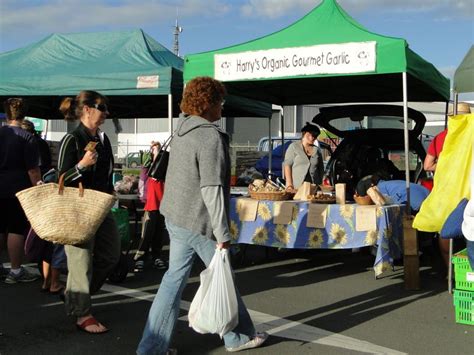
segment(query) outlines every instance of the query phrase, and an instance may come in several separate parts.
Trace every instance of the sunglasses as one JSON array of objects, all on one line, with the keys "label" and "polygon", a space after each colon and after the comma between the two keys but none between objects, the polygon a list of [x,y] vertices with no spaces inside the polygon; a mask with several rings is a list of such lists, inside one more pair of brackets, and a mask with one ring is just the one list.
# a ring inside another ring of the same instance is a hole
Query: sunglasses
[{"label": "sunglasses", "polygon": [[94,108],[102,112],[108,112],[108,108],[107,105],[102,103],[103,104],[96,104],[98,103],[90,105],[90,107]]}]

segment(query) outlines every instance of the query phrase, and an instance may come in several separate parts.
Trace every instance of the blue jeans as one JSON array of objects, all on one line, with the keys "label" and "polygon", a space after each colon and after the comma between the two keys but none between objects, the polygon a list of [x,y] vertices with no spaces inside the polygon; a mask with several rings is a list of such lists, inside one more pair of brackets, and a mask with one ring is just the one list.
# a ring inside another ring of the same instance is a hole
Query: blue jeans
[{"label": "blue jeans", "polygon": [[[202,259],[206,266],[208,266],[215,252],[216,242],[204,236],[166,222],[170,240],[170,249],[169,268],[163,278],[150,310],[143,334],[137,350],[137,354],[156,354],[161,355],[167,352],[179,313],[181,299],[183,290],[186,285],[196,254]],[[247,342],[256,335],[253,323],[240,295],[237,290],[237,296],[239,312],[239,324],[230,332],[224,335],[223,339],[226,347],[237,347]]]}]

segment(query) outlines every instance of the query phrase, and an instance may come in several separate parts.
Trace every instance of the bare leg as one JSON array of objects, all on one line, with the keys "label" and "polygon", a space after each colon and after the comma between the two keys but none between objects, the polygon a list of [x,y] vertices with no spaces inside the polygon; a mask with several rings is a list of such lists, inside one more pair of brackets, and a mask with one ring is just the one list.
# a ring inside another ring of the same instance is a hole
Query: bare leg
[{"label": "bare leg", "polygon": [[45,290],[50,289],[50,288],[52,284],[52,278],[51,267],[49,263],[45,261],[42,262],[43,278],[43,282],[42,289]]},{"label": "bare leg", "polygon": [[439,238],[439,246],[441,255],[447,269],[449,266],[450,261],[449,258],[449,239],[444,239],[440,237]]},{"label": "bare leg", "polygon": [[7,240],[8,251],[10,259],[12,269],[16,269],[20,268],[24,253],[24,236],[19,234],[9,233]]},{"label": "bare leg", "polygon": [[50,287],[50,291],[52,292],[56,292],[60,290],[64,287],[60,281],[59,279],[60,275],[60,270],[55,268],[51,268]]}]

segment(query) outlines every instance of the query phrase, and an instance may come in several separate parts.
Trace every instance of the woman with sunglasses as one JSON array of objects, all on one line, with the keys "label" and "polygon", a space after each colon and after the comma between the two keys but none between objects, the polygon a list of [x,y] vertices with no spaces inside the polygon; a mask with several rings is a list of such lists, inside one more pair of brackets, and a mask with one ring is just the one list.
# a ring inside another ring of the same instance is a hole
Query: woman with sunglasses
[{"label": "woman with sunglasses", "polygon": [[322,155],[318,145],[315,144],[320,133],[319,127],[310,123],[306,123],[306,125],[301,129],[302,133],[301,141],[295,141],[289,146],[285,154],[284,167],[284,172],[286,183],[286,188],[292,190],[297,189],[305,182],[309,182],[313,184],[321,184],[324,172],[324,168]]},{"label": "woman with sunglasses", "polygon": [[[93,91],[82,91],[74,98],[66,98],[61,102],[60,110],[64,116],[66,121],[79,121],[77,128],[63,138],[61,142],[58,161],[59,175],[65,174],[65,185],[72,186],[78,186],[79,181],[86,188],[108,193],[113,193],[112,177],[113,169],[113,157],[111,145],[109,139],[99,128],[104,122],[109,113],[107,108],[105,96]],[[94,318],[91,313],[91,295],[98,291],[119,260],[120,250],[120,245],[117,227],[113,215],[109,213],[98,229],[95,236],[88,242],[81,245],[65,245],[69,273],[64,298],[67,314],[77,317],[76,325],[79,329],[89,333],[105,333],[108,329]],[[89,148],[91,141],[96,144],[94,149]]]}]

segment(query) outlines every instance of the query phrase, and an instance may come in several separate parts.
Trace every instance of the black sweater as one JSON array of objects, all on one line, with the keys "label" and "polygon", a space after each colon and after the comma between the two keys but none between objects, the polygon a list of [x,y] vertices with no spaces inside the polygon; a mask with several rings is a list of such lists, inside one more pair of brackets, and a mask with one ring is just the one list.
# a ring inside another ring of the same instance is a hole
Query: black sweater
[{"label": "black sweater", "polygon": [[[72,132],[66,135],[61,142],[58,161],[58,168],[60,176],[65,173],[65,185],[70,186],[77,186],[80,181],[84,187],[108,193],[113,193],[112,176],[114,163],[111,145],[109,139],[103,132],[99,131],[95,137],[91,136],[84,125],[81,122],[78,127]],[[98,159],[96,164],[81,171],[78,170],[77,164],[83,157],[85,153],[84,148],[91,141],[98,142],[96,149],[98,155]]]}]

